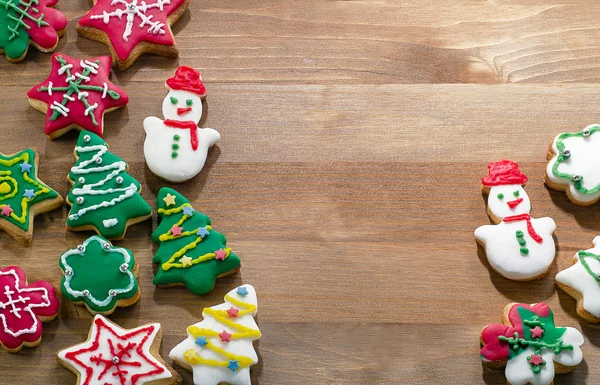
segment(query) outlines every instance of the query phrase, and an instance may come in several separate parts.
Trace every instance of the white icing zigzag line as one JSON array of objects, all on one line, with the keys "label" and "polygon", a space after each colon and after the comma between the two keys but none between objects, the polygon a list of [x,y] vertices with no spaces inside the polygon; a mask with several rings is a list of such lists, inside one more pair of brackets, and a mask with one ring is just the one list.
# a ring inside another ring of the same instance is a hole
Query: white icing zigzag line
[{"label": "white icing zigzag line", "polygon": [[138,190],[134,183],[125,188],[110,188],[106,190],[94,190],[94,188],[103,186],[107,182],[112,179],[120,173],[125,171],[128,165],[123,161],[119,161],[109,165],[98,167],[86,168],[90,163],[95,163],[97,159],[102,157],[107,151],[106,145],[93,145],[95,146],[83,147],[77,146],[75,149],[76,152],[82,153],[98,151],[91,159],[84,161],[78,166],[72,167],[71,172],[76,175],[100,172],[115,169],[101,181],[93,184],[86,184],[79,188],[75,188],[71,191],[75,196],[92,195],[104,195],[118,192],[123,194],[109,201],[104,201],[98,204],[87,207],[81,208],[77,213],[69,215],[69,220],[76,220],[88,212],[103,208],[110,207],[129,198],[135,194]]},{"label": "white icing zigzag line", "polygon": [[157,8],[162,12],[165,4],[170,4],[170,0],[156,0],[156,3],[148,4],[144,1],[141,2],[141,5],[137,6],[137,0],[131,0],[131,2],[127,2],[126,0],[113,0],[110,4],[114,6],[118,4],[124,5],[125,9],[118,9],[109,13],[104,10],[102,15],[94,15],[90,16],[90,19],[102,19],[105,24],[109,23],[111,17],[115,16],[120,19],[124,13],[127,15],[126,20],[126,26],[122,37],[125,42],[128,42],[128,38],[132,33],[132,29],[135,17],[136,15],[143,21],[139,24],[139,28],[143,27],[147,24],[150,26],[147,31],[148,33],[165,35],[166,31],[162,28],[166,25],[160,22],[152,22],[152,15],[146,16],[145,14],[148,9]]},{"label": "white icing zigzag line", "polygon": [[85,69],[87,69],[91,72],[89,73],[98,74],[98,71],[99,65],[88,60],[81,60],[80,62],[80,66]]},{"label": "white icing zigzag line", "polygon": [[64,106],[56,101],[55,100],[51,106],[50,104],[50,108],[57,111],[58,112],[64,116],[68,116],[68,112],[70,112],[70,109]]}]

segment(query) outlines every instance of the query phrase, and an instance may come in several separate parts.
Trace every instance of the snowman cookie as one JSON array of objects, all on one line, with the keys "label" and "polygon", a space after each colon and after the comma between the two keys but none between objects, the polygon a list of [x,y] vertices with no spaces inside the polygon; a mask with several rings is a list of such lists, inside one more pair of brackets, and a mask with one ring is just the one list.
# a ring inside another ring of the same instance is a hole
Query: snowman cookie
[{"label": "snowman cookie", "polygon": [[547,157],[549,161],[546,170],[545,182],[549,187],[561,191],[565,191],[569,199],[575,204],[585,206],[593,204],[600,199],[600,150],[600,125],[591,125],[578,132],[572,133],[562,133],[555,137],[550,146]]},{"label": "snowman cookie", "polygon": [[144,146],[144,153],[147,165],[153,173],[165,180],[172,182],[184,182],[196,176],[202,169],[206,161],[208,150],[220,139],[220,135],[216,130],[209,128],[199,128],[198,125],[202,116],[202,99],[207,95],[199,72],[189,67],[181,66],[177,69],[174,77],[167,79],[166,84],[169,91],[163,102],[162,109],[165,120],[161,120],[157,117],[147,117],[143,122],[146,135]]},{"label": "snowman cookie", "polygon": [[475,230],[476,241],[484,247],[491,267],[500,274],[509,279],[523,281],[541,278],[548,272],[555,256],[555,247],[553,236],[556,226],[554,220],[548,217],[536,219],[530,217],[531,204],[523,187],[527,181],[527,177],[520,171],[517,163],[509,160],[504,160],[488,164],[488,175],[482,179],[482,191],[488,195],[488,214],[495,224],[481,226]]},{"label": "snowman cookie", "polygon": [[577,300],[577,312],[579,316],[590,322],[596,323],[600,322],[600,237],[596,237],[593,241],[594,248],[578,251],[573,258],[573,266],[559,272],[556,276],[556,284],[562,289]]},{"label": "snowman cookie", "polygon": [[485,327],[482,331],[480,337],[482,348],[480,352],[480,357],[484,365],[496,369],[505,368],[506,381],[510,385],[550,385],[554,383],[555,373],[567,373],[574,369],[583,359],[580,347],[584,342],[583,336],[577,329],[570,327],[556,327],[553,313],[546,303],[529,304],[511,303],[504,308],[502,324],[492,324]]}]

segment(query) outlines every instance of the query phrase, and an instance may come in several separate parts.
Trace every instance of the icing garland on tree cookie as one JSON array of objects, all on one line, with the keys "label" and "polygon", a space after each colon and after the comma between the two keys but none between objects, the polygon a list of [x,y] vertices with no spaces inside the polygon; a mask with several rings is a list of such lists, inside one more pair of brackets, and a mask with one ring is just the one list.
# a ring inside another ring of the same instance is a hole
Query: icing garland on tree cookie
[{"label": "icing garland on tree cookie", "polygon": [[18,351],[24,346],[33,347],[40,343],[42,336],[42,322],[52,321],[57,316],[59,309],[59,304],[54,287],[48,281],[38,281],[28,285],[25,273],[20,267],[12,266],[0,270],[0,317],[2,324],[0,331],[0,342],[5,350],[12,352]]},{"label": "icing garland on tree cookie", "polygon": [[[113,58],[122,71],[133,63],[144,51],[166,56],[177,56],[177,51],[174,46],[175,42],[170,26],[181,16],[187,7],[188,0],[149,0],[145,1],[131,0],[96,0],[92,9],[80,19],[77,25],[78,32],[85,37],[103,42],[109,41],[109,45]],[[147,47],[149,43],[160,48]]]},{"label": "icing garland on tree cookie", "polygon": [[124,235],[128,226],[151,217],[152,210],[140,195],[141,187],[138,181],[127,173],[128,165],[120,158],[108,151],[108,146],[100,137],[90,132],[82,131],[75,148],[76,162],[67,178],[74,184],[66,201],[72,206],[67,219],[67,226],[74,230],[84,230],[92,227],[103,237],[111,239],[121,239]]},{"label": "icing garland on tree cookie", "polygon": [[158,193],[157,202],[160,224],[152,235],[153,242],[159,243],[159,247],[153,258],[153,262],[159,265],[154,281],[155,285],[183,284],[192,292],[199,295],[208,293],[214,286],[216,279],[236,272],[240,267],[240,260],[226,245],[226,240],[223,235],[213,230],[210,219],[202,213],[195,211],[187,199],[176,191],[169,188],[163,188]]},{"label": "icing garland on tree cookie", "polygon": [[204,309],[202,315],[204,320],[187,328],[188,337],[169,352],[169,356],[177,363],[186,368],[191,368],[193,372],[195,385],[216,385],[222,383],[233,383],[243,385],[250,385],[250,366],[258,363],[258,357],[252,343],[261,337],[261,333],[253,317],[257,314],[257,298],[255,290],[251,285],[242,285],[228,293],[225,297],[225,303]]},{"label": "icing garland on tree cookie", "polygon": [[134,385],[140,385],[166,379],[171,379],[160,383],[165,385],[170,384],[180,383],[181,379],[178,374],[173,374],[171,370],[157,353],[161,340],[161,325],[157,323],[148,324],[132,329],[124,329],[100,315],[96,315],[92,324],[88,340],[84,342],[59,351],[58,356],[59,361],[70,370],[79,376],[78,385],[103,385],[107,384]]},{"label": "icing garland on tree cookie", "polygon": [[[508,383],[514,385],[524,385],[528,383],[543,385],[549,385],[553,383],[555,371],[559,373],[565,373],[571,370],[582,361],[582,353],[580,347],[584,341],[583,337],[578,330],[570,327],[555,327],[553,314],[547,304],[541,303],[532,305],[512,303],[505,307],[505,324],[494,324],[486,326],[481,333],[482,348],[480,353],[483,363],[491,366],[506,365],[505,375]],[[561,364],[555,368],[554,362]]]},{"label": "icing garland on tree cookie", "polygon": [[43,52],[49,52],[54,50],[58,44],[59,36],[62,36],[67,25],[67,19],[61,12],[53,8],[59,0],[0,0],[0,53],[4,52],[9,61],[16,62],[23,60],[26,55],[31,42]]},{"label": "icing garland on tree cookie", "polygon": [[76,303],[83,303],[92,314],[100,313],[109,314],[113,312],[116,306],[123,304],[130,305],[136,302],[139,298],[139,289],[136,277],[137,273],[137,268],[133,254],[130,250],[114,246],[108,241],[98,236],[92,236],[81,245],[62,254],[59,260],[59,265],[64,273],[61,283],[63,295],[69,300]]},{"label": "icing garland on tree cookie", "polygon": [[[33,214],[50,211],[61,206],[63,201],[61,196],[42,182],[37,176],[38,162],[38,153],[32,149],[27,149],[15,154],[8,156],[0,154],[0,227],[6,230],[18,240],[27,243],[31,240],[33,228]],[[40,207],[39,212],[36,207]]]},{"label": "icing garland on tree cookie", "polygon": [[67,132],[74,126],[90,131],[100,136],[103,136],[103,125],[104,113],[126,105],[129,99],[126,93],[121,89],[117,87],[109,80],[111,61],[110,57],[106,56],[85,60],[78,60],[63,54],[53,54],[51,73],[45,81],[34,87],[27,94],[31,105],[35,108],[46,113],[46,120],[45,133],[53,139]]}]

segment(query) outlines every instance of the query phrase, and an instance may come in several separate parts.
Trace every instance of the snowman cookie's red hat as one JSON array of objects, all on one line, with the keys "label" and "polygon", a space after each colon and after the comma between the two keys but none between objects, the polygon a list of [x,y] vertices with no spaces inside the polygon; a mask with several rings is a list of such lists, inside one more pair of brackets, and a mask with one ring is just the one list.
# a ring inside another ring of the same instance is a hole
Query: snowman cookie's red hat
[{"label": "snowman cookie's red hat", "polygon": [[500,160],[502,161],[488,163],[488,175],[482,179],[482,184],[485,186],[514,185],[524,185],[529,179],[520,171],[517,163],[510,160]]},{"label": "snowman cookie's red hat", "polygon": [[206,90],[202,82],[202,79],[200,73],[191,67],[183,66],[177,68],[174,76],[166,80],[166,86],[173,90],[183,90],[197,94],[202,98],[206,96]]}]

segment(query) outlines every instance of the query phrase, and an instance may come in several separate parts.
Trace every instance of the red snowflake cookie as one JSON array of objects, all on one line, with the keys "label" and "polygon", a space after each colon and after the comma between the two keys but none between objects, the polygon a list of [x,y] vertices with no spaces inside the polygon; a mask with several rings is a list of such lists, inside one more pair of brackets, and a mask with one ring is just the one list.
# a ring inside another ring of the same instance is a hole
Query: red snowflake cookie
[{"label": "red snowflake cookie", "polygon": [[11,266],[0,270],[0,318],[2,322],[0,329],[0,342],[5,349],[11,352],[19,351],[24,346],[33,347],[40,343],[42,335],[42,322],[52,321],[58,315],[59,305],[55,289],[48,281],[38,281],[28,285],[25,273],[20,267]]},{"label": "red snowflake cookie", "polygon": [[88,130],[100,136],[103,136],[103,121],[104,113],[126,105],[129,100],[126,93],[109,81],[111,58],[107,56],[98,57],[87,60],[78,60],[63,54],[58,53],[53,55],[51,73],[45,81],[32,88],[27,94],[30,104],[35,108],[46,113],[45,133],[52,139],[59,137],[73,128]]}]

